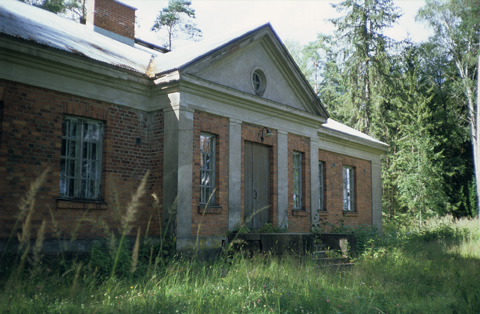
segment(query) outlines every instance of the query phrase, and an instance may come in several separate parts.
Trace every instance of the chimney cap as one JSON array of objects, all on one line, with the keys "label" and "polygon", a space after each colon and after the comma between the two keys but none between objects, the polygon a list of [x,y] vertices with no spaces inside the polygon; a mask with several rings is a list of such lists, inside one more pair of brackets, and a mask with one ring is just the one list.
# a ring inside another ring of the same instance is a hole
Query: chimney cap
[{"label": "chimney cap", "polygon": [[116,2],[125,6],[131,9],[136,10],[138,9],[134,7],[127,4],[122,1],[116,0],[113,1]]}]

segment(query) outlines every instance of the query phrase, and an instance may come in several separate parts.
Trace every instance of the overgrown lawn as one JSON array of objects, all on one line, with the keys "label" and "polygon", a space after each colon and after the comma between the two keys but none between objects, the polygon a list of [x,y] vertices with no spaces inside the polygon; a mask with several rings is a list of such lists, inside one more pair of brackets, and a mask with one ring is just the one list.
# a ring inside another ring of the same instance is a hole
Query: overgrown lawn
[{"label": "overgrown lawn", "polygon": [[480,234],[478,221],[468,220],[454,221],[451,217],[430,219],[422,228],[416,227],[405,228],[391,232],[380,238],[370,239],[364,252],[355,259],[356,266],[345,270],[339,269],[319,268],[307,257],[290,256],[281,258],[269,255],[257,255],[252,258],[245,258],[240,255],[226,256],[216,261],[205,263],[192,259],[170,258],[162,263],[140,265],[136,273],[125,271],[112,276],[106,272],[102,275],[97,264],[91,259],[78,260],[62,265],[45,259],[34,266],[27,266],[18,273],[18,265],[3,266],[0,296],[0,313],[281,313],[480,313]]}]

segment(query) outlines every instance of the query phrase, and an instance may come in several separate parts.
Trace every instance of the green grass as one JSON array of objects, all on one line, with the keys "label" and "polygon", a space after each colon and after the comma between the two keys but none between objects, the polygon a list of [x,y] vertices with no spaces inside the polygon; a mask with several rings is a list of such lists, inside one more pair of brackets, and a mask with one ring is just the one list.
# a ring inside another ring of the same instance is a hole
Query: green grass
[{"label": "green grass", "polygon": [[[28,264],[19,274],[14,266],[3,268],[0,295],[0,313],[282,313],[480,313],[480,237],[479,222],[472,220],[455,221],[448,217],[431,219],[421,228],[416,227],[404,228],[369,241],[366,249],[356,260],[356,266],[345,272],[318,268],[308,258],[290,257],[279,258],[268,255],[258,255],[248,259],[241,256],[225,257],[214,262],[204,263],[189,259],[171,258],[155,266],[149,258],[139,258],[137,271],[133,274],[125,261],[117,263],[119,270],[113,277],[108,271],[102,270],[98,260],[85,258],[62,265],[46,259],[36,264]],[[107,254],[101,259],[108,267],[112,267]],[[133,255],[124,252],[127,261]]]},{"label": "green grass", "polygon": [[[371,227],[361,226],[355,230],[347,226],[335,226],[336,230],[356,232],[358,239],[357,247],[361,249],[355,261],[355,267],[345,271],[317,267],[309,257],[257,255],[250,258],[225,253],[220,259],[209,263],[172,256],[174,240],[167,240],[167,229],[159,240],[142,237],[139,230],[132,249],[126,238],[136,214],[141,196],[145,194],[146,174],[124,213],[117,213],[122,229],[117,239],[105,223],[99,222],[105,228],[105,242],[94,244],[90,254],[73,258],[63,253],[56,256],[42,256],[41,248],[46,224],[43,220],[34,244],[30,242],[31,223],[35,207],[35,195],[44,181],[48,169],[32,185],[25,198],[20,201],[16,226],[22,226],[22,233],[18,237],[18,254],[0,254],[0,313],[269,313],[480,313],[480,224],[478,220],[455,220],[450,216],[429,219],[420,227],[413,225],[402,227],[385,223],[385,236],[375,237]],[[62,234],[56,227],[55,217],[52,213],[52,223],[56,234]],[[70,240],[75,239],[78,228],[73,228]],[[59,243],[66,243],[59,235]],[[16,242],[11,236],[9,243]],[[169,211],[175,213],[174,205]]]}]

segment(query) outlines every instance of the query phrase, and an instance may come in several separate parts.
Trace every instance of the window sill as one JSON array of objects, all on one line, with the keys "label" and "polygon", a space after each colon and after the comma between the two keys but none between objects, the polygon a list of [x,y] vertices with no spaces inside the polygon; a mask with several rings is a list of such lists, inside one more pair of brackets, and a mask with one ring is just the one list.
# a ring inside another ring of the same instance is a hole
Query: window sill
[{"label": "window sill", "polygon": [[349,217],[356,217],[360,214],[358,212],[354,212],[354,211],[351,212],[347,211],[343,211],[343,215]]},{"label": "window sill", "polygon": [[103,210],[108,209],[108,203],[104,201],[87,200],[73,199],[69,199],[59,198],[55,201],[57,201],[57,209],[94,209]]},{"label": "window sill", "polygon": [[303,217],[308,216],[309,213],[310,212],[304,209],[293,209],[292,211],[292,215],[294,216],[298,216]]},{"label": "window sill", "polygon": [[324,216],[328,216],[328,211],[324,210],[319,210],[318,213],[319,216],[322,217]]},{"label": "window sill", "polygon": [[204,214],[205,211],[205,214],[221,214],[222,210],[222,206],[207,206],[206,211],[205,210],[205,205],[199,205],[198,208],[198,213],[200,214]]}]

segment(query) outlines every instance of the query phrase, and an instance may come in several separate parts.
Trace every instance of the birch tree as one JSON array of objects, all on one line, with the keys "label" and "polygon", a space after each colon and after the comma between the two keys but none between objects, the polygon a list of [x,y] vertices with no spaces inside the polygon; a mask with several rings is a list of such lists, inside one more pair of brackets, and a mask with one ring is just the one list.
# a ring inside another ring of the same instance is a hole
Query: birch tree
[{"label": "birch tree", "polygon": [[457,71],[456,76],[450,77],[457,82],[457,94],[452,95],[465,104],[467,114],[465,118],[469,122],[470,128],[474,163],[474,167],[477,195],[477,215],[480,219],[480,154],[478,142],[480,140],[479,115],[479,104],[476,98],[478,85],[476,76],[479,69],[478,69],[480,18],[479,11],[480,1],[476,0],[449,0],[445,1],[437,0],[427,0],[426,5],[420,10],[416,18],[427,23],[434,29],[435,35],[430,39],[439,49],[443,49],[445,54],[453,63]]},{"label": "birch tree", "polygon": [[198,39],[202,37],[202,33],[200,29],[197,28],[196,24],[190,21],[195,18],[195,10],[189,6],[191,6],[191,1],[183,0],[169,0],[168,7],[162,9],[159,13],[152,27],[152,31],[166,30],[167,34],[167,46],[170,51],[172,48],[172,40],[178,37],[179,33],[184,34],[189,39]]}]

